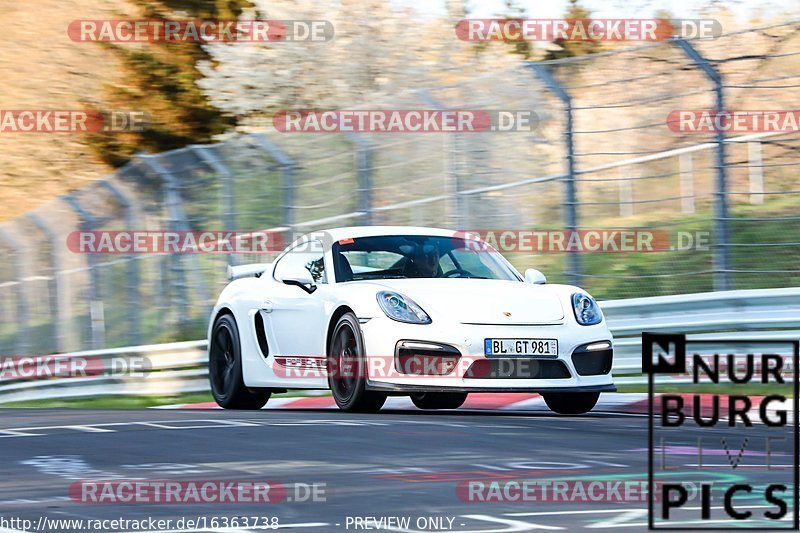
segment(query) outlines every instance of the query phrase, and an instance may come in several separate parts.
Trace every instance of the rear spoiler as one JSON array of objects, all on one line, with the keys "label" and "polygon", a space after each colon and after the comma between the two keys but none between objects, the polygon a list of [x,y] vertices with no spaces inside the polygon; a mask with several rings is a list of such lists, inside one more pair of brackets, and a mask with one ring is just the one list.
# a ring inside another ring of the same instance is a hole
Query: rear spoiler
[{"label": "rear spoiler", "polygon": [[236,266],[227,265],[227,276],[229,281],[231,281],[246,277],[258,277],[274,264],[272,263],[258,263],[254,264],[251,264]]}]

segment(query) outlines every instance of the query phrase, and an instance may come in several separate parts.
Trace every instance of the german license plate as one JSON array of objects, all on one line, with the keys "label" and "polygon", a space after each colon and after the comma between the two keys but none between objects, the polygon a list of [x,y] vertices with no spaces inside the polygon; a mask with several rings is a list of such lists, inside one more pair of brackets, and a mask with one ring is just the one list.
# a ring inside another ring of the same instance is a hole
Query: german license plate
[{"label": "german license plate", "polygon": [[506,338],[502,339],[494,338],[488,338],[484,340],[485,355],[489,356],[506,357],[531,356],[545,356],[556,357],[558,354],[558,345],[556,339],[512,338]]}]

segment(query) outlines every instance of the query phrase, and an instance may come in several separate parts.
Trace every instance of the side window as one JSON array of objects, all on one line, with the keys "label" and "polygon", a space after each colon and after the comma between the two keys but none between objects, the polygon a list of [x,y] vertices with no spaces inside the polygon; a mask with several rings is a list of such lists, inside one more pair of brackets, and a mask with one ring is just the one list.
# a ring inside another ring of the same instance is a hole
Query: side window
[{"label": "side window", "polygon": [[282,280],[286,277],[290,277],[303,269],[307,270],[311,275],[315,283],[327,283],[324,262],[323,246],[321,242],[316,240],[305,243],[299,244],[284,255],[277,264],[274,271],[274,277],[278,280]]}]

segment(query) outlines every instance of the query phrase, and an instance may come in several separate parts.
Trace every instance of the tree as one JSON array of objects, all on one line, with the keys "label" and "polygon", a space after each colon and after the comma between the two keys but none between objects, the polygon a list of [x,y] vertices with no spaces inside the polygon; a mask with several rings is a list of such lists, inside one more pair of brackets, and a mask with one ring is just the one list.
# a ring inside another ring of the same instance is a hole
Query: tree
[{"label": "tree", "polygon": [[[548,51],[544,59],[549,60],[560,59],[596,53],[601,50],[601,43],[594,40],[577,40],[573,41],[562,39],[556,39],[551,43],[555,46]],[[580,19],[590,19],[590,11],[579,4],[579,0],[570,0],[570,6],[567,11],[565,17],[569,22],[567,34],[570,35],[575,25],[574,21]]]},{"label": "tree", "polygon": [[[151,42],[134,45],[128,44],[102,43],[112,49],[124,70],[123,83],[106,86],[105,108],[144,111],[150,118],[148,125],[140,132],[89,134],[88,142],[104,161],[115,166],[123,165],[137,151],[160,152],[199,142],[206,142],[233,126],[234,121],[209,103],[196,83],[202,75],[195,65],[208,57],[200,42]],[[250,4],[248,0],[137,0],[137,6],[142,10],[137,18],[151,20],[216,19],[235,19]]]},{"label": "tree", "polygon": [[344,0],[338,3],[297,5],[285,0],[254,0],[254,8],[243,11],[241,19],[300,19],[327,20],[333,23],[335,34],[331,42],[209,43],[203,47],[210,59],[198,62],[198,70],[204,75],[197,83],[203,93],[215,107],[234,118],[240,130],[261,129],[268,125],[271,116],[278,110],[356,106],[380,100],[399,102],[403,93],[411,93],[418,89],[472,78],[481,73],[519,63],[520,58],[509,53],[477,54],[471,44],[456,39],[454,28],[459,16],[456,9],[450,9],[448,16],[434,20],[421,19],[410,10],[399,10],[386,0]]}]

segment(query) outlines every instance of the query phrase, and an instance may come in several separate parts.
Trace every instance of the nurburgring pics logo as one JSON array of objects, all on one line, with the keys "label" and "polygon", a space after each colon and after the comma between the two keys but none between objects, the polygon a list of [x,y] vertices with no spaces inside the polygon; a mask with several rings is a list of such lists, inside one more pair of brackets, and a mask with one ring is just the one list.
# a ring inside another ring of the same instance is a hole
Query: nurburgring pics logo
[{"label": "nurburgring pics logo", "polygon": [[721,23],[712,19],[537,19],[513,18],[496,18],[494,19],[463,19],[456,24],[455,31],[459,40],[476,42],[497,41],[511,42],[528,41],[663,41],[674,37],[689,38],[707,38],[719,36],[722,32]]},{"label": "nurburgring pics logo", "polygon": [[435,110],[429,109],[357,110],[282,110],[273,115],[273,126],[280,133],[332,133],[347,132],[370,133],[464,133],[497,132],[530,132],[535,130],[539,124],[539,118],[535,111],[527,110],[481,110],[459,109]]},{"label": "nurburgring pics logo", "polygon": [[[662,488],[662,496],[658,506],[653,495],[649,499],[649,529],[719,530],[744,529],[798,529],[798,446],[800,439],[798,428],[798,341],[755,339],[738,340],[733,339],[691,340],[680,334],[646,333],[642,333],[642,369],[648,376],[649,415],[648,420],[648,494],[652,495],[657,479]],[[690,490],[685,481],[705,470],[718,476],[715,483],[699,482],[700,505],[687,506]],[[685,391],[657,393],[662,384]],[[696,463],[686,463],[686,452],[696,454]],[[790,373],[784,365],[788,357],[793,360]],[[754,396],[754,391],[768,390],[767,396]],[[691,380],[675,378],[686,374],[689,367]]]}]

